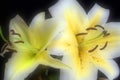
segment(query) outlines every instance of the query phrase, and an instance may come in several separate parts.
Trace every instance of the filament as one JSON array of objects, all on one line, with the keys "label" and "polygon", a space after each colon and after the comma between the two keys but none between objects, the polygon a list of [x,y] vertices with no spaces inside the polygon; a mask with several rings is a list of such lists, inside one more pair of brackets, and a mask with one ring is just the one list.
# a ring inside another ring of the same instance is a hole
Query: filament
[{"label": "filament", "polygon": [[6,43],[2,46],[1,51],[2,53],[8,45],[8,43]]}]

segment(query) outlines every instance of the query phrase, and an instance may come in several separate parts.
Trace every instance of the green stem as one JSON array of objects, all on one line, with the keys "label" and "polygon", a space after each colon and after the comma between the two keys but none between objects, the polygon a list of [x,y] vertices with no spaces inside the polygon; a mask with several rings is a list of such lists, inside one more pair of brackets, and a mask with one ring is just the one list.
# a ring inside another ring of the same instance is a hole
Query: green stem
[{"label": "green stem", "polygon": [[1,37],[3,41],[7,42],[7,40],[4,36],[0,25],[0,37]]}]

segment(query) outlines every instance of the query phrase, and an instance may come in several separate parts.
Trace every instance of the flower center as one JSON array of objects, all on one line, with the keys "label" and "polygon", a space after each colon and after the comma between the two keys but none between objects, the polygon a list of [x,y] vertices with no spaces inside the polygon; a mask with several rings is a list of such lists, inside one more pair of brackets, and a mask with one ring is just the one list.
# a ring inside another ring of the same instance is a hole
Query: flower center
[{"label": "flower center", "polygon": [[106,37],[110,35],[110,33],[107,33],[109,32],[105,30],[104,27],[103,27],[100,25],[95,25],[97,26],[87,28],[86,31],[86,32],[76,34],[76,38],[79,46],[78,47],[81,51],[81,47],[83,50],[84,48],[89,50],[86,50],[90,53],[94,51],[98,48],[100,49],[98,50],[103,50],[107,47],[108,43],[108,41],[104,41],[106,42],[101,46],[99,46],[99,41]]},{"label": "flower center", "polygon": [[[7,52],[16,53],[20,51],[20,49],[23,53],[24,51],[32,54],[29,54],[33,57],[34,56],[41,50],[39,49],[34,48],[31,44],[23,40],[22,39],[22,35],[16,32],[14,31],[16,30],[11,29],[10,31],[10,35],[13,35],[10,37],[15,38],[11,41],[9,40],[2,46],[1,51],[3,54]],[[47,51],[47,48],[45,48],[44,51]],[[13,46],[17,46],[17,48],[15,47]]]}]

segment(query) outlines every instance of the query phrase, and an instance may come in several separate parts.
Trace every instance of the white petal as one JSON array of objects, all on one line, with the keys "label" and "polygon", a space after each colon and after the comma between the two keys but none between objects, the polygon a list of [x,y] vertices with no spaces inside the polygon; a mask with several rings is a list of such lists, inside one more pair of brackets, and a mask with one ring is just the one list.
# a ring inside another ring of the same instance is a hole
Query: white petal
[{"label": "white petal", "polygon": [[[110,64],[106,66],[106,69],[104,65],[100,67],[98,67],[100,70],[101,71],[107,76],[109,80],[112,80],[116,78],[117,76],[118,78],[119,72],[120,71],[118,66],[115,61],[111,60],[108,60],[108,64]],[[107,69],[107,67],[108,67],[108,68]]]},{"label": "white petal", "polygon": [[73,72],[69,70],[70,71],[65,70],[61,70],[60,73],[60,80],[67,80],[65,79],[70,80],[75,80],[75,76],[74,72]]},{"label": "white petal", "polygon": [[[62,70],[60,71],[60,80],[66,80],[67,78],[68,80],[96,80],[97,79],[97,70],[96,67],[95,67],[92,65],[88,69],[91,72],[90,74],[86,74],[86,75],[82,76],[83,72],[79,72],[79,69],[78,70],[77,69],[75,69],[75,67],[72,67],[72,69],[71,70]],[[69,55],[66,55],[63,57],[63,60],[62,60],[64,63],[66,63],[67,65],[74,66],[74,64],[75,62],[72,61],[73,59]],[[87,67],[87,66],[84,66],[84,67]],[[79,74],[77,74],[78,72]],[[76,71],[78,71],[76,72]],[[76,64],[77,65],[77,64]],[[79,68],[79,67],[78,67]]]},{"label": "white petal", "polygon": [[45,12],[40,12],[42,13],[37,14],[33,19],[30,25],[30,27],[40,27],[43,23],[45,20]]},{"label": "white petal", "polygon": [[48,44],[49,46],[53,40],[61,30],[63,28],[61,28],[63,24],[64,26],[64,22],[62,25],[61,22],[58,21],[54,18],[51,19],[47,19],[44,23],[44,26],[43,26],[40,36],[43,38],[41,39],[40,37],[41,42],[41,46],[43,44],[44,45],[45,44],[45,46],[43,46],[43,48],[42,47],[43,51],[47,46],[48,48]]},{"label": "white petal", "polygon": [[30,36],[29,40],[30,38],[30,44],[31,42],[32,46],[38,49],[41,49],[41,51],[45,49],[47,46],[48,48],[48,45],[52,42],[53,38],[55,38],[57,34],[58,34],[61,29],[61,25],[63,25],[63,23],[60,23],[63,21],[60,22],[55,19],[55,18],[52,18],[48,19],[43,22],[42,21],[42,25],[40,25],[37,27],[30,27],[29,29],[30,33],[29,31]]},{"label": "white petal", "polygon": [[[60,73],[60,80],[67,80],[65,79],[72,80],[77,80],[75,79],[76,75],[74,69],[73,68],[70,70],[61,70]],[[72,60],[70,55],[64,55],[62,61],[71,67],[72,62],[73,58]],[[71,64],[70,65],[70,63],[71,63]]]},{"label": "white petal", "polygon": [[102,8],[102,7],[97,4],[95,4],[89,12],[88,15],[90,21],[90,25],[88,26],[92,27],[99,24],[103,24],[107,22],[109,15],[109,10],[107,9]]},{"label": "white petal", "polygon": [[[52,55],[60,55],[60,56],[64,54],[68,49],[69,51],[69,48],[72,49],[74,48],[70,48],[73,44],[73,46],[77,45],[76,40],[74,36],[71,32],[70,30],[66,29],[66,26],[64,29],[60,31],[60,34],[59,32],[57,36],[56,34],[56,36],[53,40],[51,44],[53,44],[48,47],[48,48],[50,51]],[[64,25],[63,26],[64,28]],[[62,26],[61,25],[61,27],[62,27]]]},{"label": "white petal", "polygon": [[48,66],[55,68],[62,69],[69,69],[71,68],[67,65],[61,62],[60,60],[52,58],[48,53],[47,51],[42,52],[44,53],[40,53],[40,55],[38,55],[37,59],[40,64]]},{"label": "white petal", "polygon": [[[78,3],[76,0],[59,0],[55,5],[49,8],[49,10],[52,16],[57,17],[62,17],[60,16],[64,17],[64,13],[66,9],[67,11],[67,9],[73,11],[78,12],[79,16],[80,15],[86,16],[86,12],[84,10]],[[79,13],[80,13],[80,14],[79,15]]]},{"label": "white petal", "polygon": [[[110,23],[108,23],[105,25],[105,30],[107,30],[109,34],[110,33],[110,35],[108,36],[110,38],[105,40],[109,40],[108,46],[107,47],[106,50],[102,50],[101,53],[103,53],[102,55],[104,55],[106,58],[115,58],[120,56],[120,50],[119,49],[120,49],[120,22],[110,22]],[[109,36],[110,36],[110,37]]]},{"label": "white petal", "polygon": [[[18,15],[16,16],[12,19],[11,18],[9,29],[9,36],[10,34],[9,38],[10,36],[10,41],[13,42],[17,40],[21,40],[22,39],[24,41],[28,41],[28,36],[27,32],[28,26],[27,25],[22,18]],[[20,35],[13,35],[14,34],[12,33],[16,33]],[[14,31],[15,32],[13,32],[13,31]],[[20,36],[21,36],[21,37],[20,38]]]},{"label": "white petal", "polygon": [[[39,64],[34,63],[25,68],[25,65],[28,66],[26,65],[27,63],[23,57],[21,60],[23,59],[23,63],[22,61],[20,62],[21,61],[17,60],[21,58],[19,56],[21,55],[17,55],[20,53],[14,53],[14,54],[8,61],[5,66],[5,69],[4,80],[25,80],[25,79],[30,73],[34,71]],[[30,60],[27,62],[31,61],[33,60]]]},{"label": "white petal", "polygon": [[[67,71],[68,70],[61,70],[60,73],[60,80],[67,80],[65,79],[72,80],[97,80],[97,73],[97,69],[94,69],[94,71],[92,70],[91,69],[91,73],[88,77],[88,75],[85,77],[84,77],[80,75],[79,78],[77,78],[75,72],[71,70]],[[82,75],[82,72],[81,73]],[[96,71],[95,71],[95,70],[96,70]]]},{"label": "white petal", "polygon": [[111,32],[116,31],[114,32],[120,33],[120,22],[110,22],[104,25],[105,29]]},{"label": "white petal", "polygon": [[70,28],[71,26],[71,30],[72,28],[74,32],[79,32],[79,30],[86,30],[82,28],[89,27],[87,26],[88,20],[86,13],[82,7],[80,6],[76,0],[61,0],[59,1],[53,6],[49,9],[50,12],[53,17],[61,18],[62,19],[66,20],[66,21],[69,26]]}]

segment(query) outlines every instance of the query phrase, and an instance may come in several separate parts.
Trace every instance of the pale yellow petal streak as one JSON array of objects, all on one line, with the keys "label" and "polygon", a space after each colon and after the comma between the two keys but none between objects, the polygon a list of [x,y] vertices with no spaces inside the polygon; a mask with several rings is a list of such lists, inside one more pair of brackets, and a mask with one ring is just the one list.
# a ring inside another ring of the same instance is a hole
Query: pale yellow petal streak
[{"label": "pale yellow petal streak", "polygon": [[30,25],[30,27],[35,27],[35,29],[39,29],[38,28],[40,29],[42,26],[45,20],[45,12],[40,12],[42,13],[37,14],[33,19]]},{"label": "pale yellow petal streak", "polygon": [[99,69],[111,80],[117,77],[119,73],[118,65],[112,60],[106,60],[102,57],[96,56],[92,56],[92,60],[93,62],[98,68]]},{"label": "pale yellow petal streak", "polygon": [[97,14],[93,16],[92,20],[90,20],[90,25],[88,26],[93,27],[98,24],[102,17],[103,10],[101,9],[96,13]]},{"label": "pale yellow petal streak", "polygon": [[[71,31],[72,29],[74,34],[75,32],[75,34],[79,32],[84,31],[84,28],[87,27],[88,27],[86,23],[88,23],[88,19],[86,15],[86,13],[82,7],[76,2],[78,1],[72,0],[62,0],[64,1],[61,0],[60,1],[49,9],[53,17],[60,17],[62,19],[66,19],[67,22],[69,26],[70,29],[71,27]],[[81,28],[79,27],[82,26]]]},{"label": "pale yellow petal streak", "polygon": [[39,64],[36,63],[36,60],[35,62],[33,57],[32,59],[32,55],[30,55],[27,53],[24,54],[22,53],[23,54],[15,53],[6,65],[5,72],[5,78],[4,76],[5,79],[3,80],[17,80],[15,79],[20,80],[24,80],[24,78],[26,78]]},{"label": "pale yellow petal streak", "polygon": [[42,23],[45,25],[38,25],[40,26],[36,28],[34,27],[30,27],[29,30],[29,34],[30,42],[32,45],[34,47],[38,49],[41,49],[41,51],[45,49],[53,39],[59,32],[59,31],[58,27],[62,24],[58,24],[60,23],[54,20],[56,19],[48,19]]},{"label": "pale yellow petal streak", "polygon": [[[73,45],[73,46],[77,46],[77,43],[75,38],[71,31],[71,30],[68,29],[70,28],[66,29],[65,29],[59,33],[56,37],[52,42],[51,44],[53,45],[49,45],[48,48],[51,52],[51,54],[56,55],[58,55],[68,50],[69,47]],[[68,52],[68,54],[69,54],[69,53]],[[64,53],[64,55],[65,55],[65,54]]]},{"label": "pale yellow petal streak", "polygon": [[[90,63],[90,60],[89,60],[90,58],[89,58],[89,55],[85,53],[83,53],[83,51],[82,51],[82,54],[81,51],[80,52],[77,59],[76,60],[77,63],[75,63],[76,64],[76,68],[73,68],[76,69],[76,73],[78,74],[76,75],[78,78],[81,78],[81,79],[87,79],[89,77],[90,78],[90,75],[92,75],[92,73],[91,72],[92,70],[94,71],[94,69],[93,70],[92,63]],[[80,76],[82,76],[80,77]],[[92,77],[92,76],[91,77]]]},{"label": "pale yellow petal streak", "polygon": [[[80,16],[78,16],[77,12],[73,11],[68,10],[70,11],[66,10],[65,15],[65,17],[68,23],[69,28],[73,31],[73,34],[75,34],[79,33],[79,30],[81,31],[84,30],[85,29],[80,28],[81,24],[82,26],[83,20],[80,20]],[[82,29],[83,30],[81,30],[79,29]]]},{"label": "pale yellow petal streak", "polygon": [[39,54],[37,54],[39,55],[35,57],[37,57],[37,61],[41,64],[52,67],[56,68],[69,69],[71,67],[69,67],[61,62],[61,61],[53,58],[49,55],[47,51],[45,51],[43,52]]},{"label": "pale yellow petal streak", "polygon": [[102,7],[97,4],[96,3],[90,11],[89,11],[88,15],[90,23],[89,22],[89,27],[94,27],[96,25],[101,24],[105,24],[107,22],[109,15],[109,10],[107,9],[102,8]]}]

